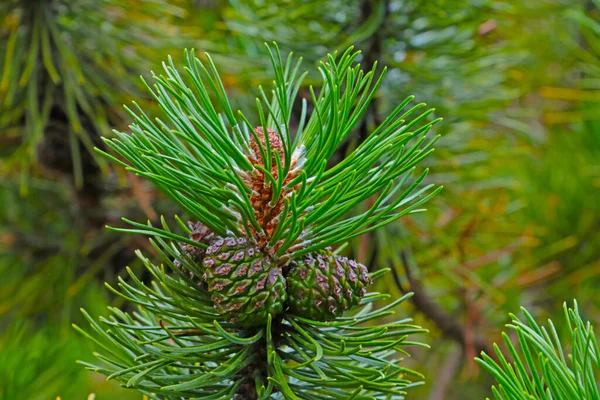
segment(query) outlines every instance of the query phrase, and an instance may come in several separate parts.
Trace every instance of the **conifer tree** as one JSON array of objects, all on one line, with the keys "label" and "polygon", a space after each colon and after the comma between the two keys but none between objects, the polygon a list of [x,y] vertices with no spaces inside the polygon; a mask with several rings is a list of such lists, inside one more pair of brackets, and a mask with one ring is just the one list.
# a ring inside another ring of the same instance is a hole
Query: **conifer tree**
[{"label": "conifer tree", "polygon": [[[278,46],[268,47],[275,77],[271,91],[260,88],[254,119],[232,108],[211,57],[204,63],[186,51],[184,73],[170,59],[149,89],[163,112],[163,117],[152,121],[136,103],[129,111],[134,121],[128,133],[115,132],[115,139],[105,141],[116,155],[102,154],[152,182],[191,216],[187,224],[176,216],[177,230],[171,229],[163,217],[161,228],[126,220],[132,227],[111,229],[147,235],[160,258],[160,266],[137,252],[155,281],[147,285],[130,272],[130,280],[121,279],[114,292],[139,307],[131,314],[115,308],[98,323],[86,313],[92,333],[76,328],[100,345],[99,363],[84,365],[156,399],[204,398],[209,399],[341,399],[400,398],[420,375],[400,365],[404,346],[416,344],[407,336],[424,331],[406,319],[393,318],[396,308],[408,295],[377,308],[372,304],[391,296],[366,290],[370,283],[388,271],[382,269],[370,274],[363,264],[339,255],[342,243],[413,213],[441,189],[422,184],[428,170],[411,177],[419,162],[430,154],[436,138],[427,141],[426,135],[438,120],[431,120],[423,104],[411,105],[412,97],[405,99],[349,156],[334,165],[329,162],[337,147],[348,138],[364,114],[386,71],[364,70],[355,62],[359,54],[350,48],[340,55],[330,55],[319,67],[323,84],[310,90],[311,112],[306,98],[301,101],[302,116],[296,129],[290,126],[291,111],[304,75],[291,55],[282,59]],[[349,211],[368,198],[376,199],[368,210],[351,217]]]}]

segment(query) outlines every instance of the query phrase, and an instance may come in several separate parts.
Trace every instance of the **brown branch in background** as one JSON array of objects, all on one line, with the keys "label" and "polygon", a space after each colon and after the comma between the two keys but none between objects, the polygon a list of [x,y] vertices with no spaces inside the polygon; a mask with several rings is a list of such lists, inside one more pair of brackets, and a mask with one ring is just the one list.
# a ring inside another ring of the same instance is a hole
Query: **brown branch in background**
[{"label": "brown branch in background", "polygon": [[460,349],[452,349],[452,352],[446,357],[440,370],[435,380],[435,384],[432,388],[430,394],[429,392],[428,400],[443,400],[447,398],[447,395],[455,381],[455,377],[460,370],[464,359],[464,352]]},{"label": "brown branch in background", "polygon": [[[394,280],[400,291],[403,293],[413,292],[411,300],[416,309],[424,315],[428,319],[433,322],[440,331],[443,336],[458,343],[466,350],[468,343],[466,330],[453,315],[449,314],[446,310],[427,294],[421,282],[413,275],[407,259],[406,251],[401,251],[400,256],[409,287],[404,287],[396,270],[392,268]],[[472,338],[472,342],[477,354],[483,351],[490,354],[487,342],[480,337],[476,336]]]}]

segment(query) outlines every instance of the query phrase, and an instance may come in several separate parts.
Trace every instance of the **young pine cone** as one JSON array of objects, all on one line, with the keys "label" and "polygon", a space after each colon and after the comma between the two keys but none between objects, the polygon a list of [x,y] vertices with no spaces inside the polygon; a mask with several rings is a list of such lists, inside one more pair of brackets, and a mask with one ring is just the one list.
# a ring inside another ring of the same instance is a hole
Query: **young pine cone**
[{"label": "young pine cone", "polygon": [[366,293],[366,286],[372,282],[365,266],[345,257],[337,256],[327,249],[307,254],[299,262],[292,262],[290,272],[287,278],[288,292],[288,305],[290,313],[310,319],[321,321],[330,320],[340,316],[351,307],[359,304],[361,299]]},{"label": "young pine cone", "polygon": [[253,243],[244,238],[218,238],[211,241],[202,261],[202,265],[204,272],[203,279],[206,284],[216,311],[223,315],[229,317],[230,321],[246,325],[257,325],[266,323],[268,315],[274,316],[282,312],[286,297],[286,282],[281,269]]}]

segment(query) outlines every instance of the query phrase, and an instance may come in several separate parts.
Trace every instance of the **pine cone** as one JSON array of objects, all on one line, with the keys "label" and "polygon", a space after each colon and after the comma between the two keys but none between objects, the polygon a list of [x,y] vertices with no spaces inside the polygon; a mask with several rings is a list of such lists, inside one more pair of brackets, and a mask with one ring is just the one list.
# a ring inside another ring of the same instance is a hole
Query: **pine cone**
[{"label": "pine cone", "polygon": [[[263,248],[277,228],[277,218],[281,213],[283,209],[285,196],[289,193],[289,188],[285,189],[285,185],[292,181],[300,172],[289,170],[287,175],[283,180],[284,191],[279,194],[279,198],[272,205],[273,188],[266,178],[264,173],[257,169],[245,176],[245,183],[252,191],[248,197],[256,216],[257,221],[265,233],[265,237],[259,239],[259,243]],[[274,129],[268,128],[267,135],[271,151],[270,172],[277,181],[278,177],[278,171],[276,157],[284,164],[284,148],[281,139]],[[265,166],[260,149],[266,150],[266,143],[264,130],[262,126],[258,126],[253,129],[259,141],[257,142],[254,136],[252,136],[249,143],[253,153],[248,156],[248,160],[254,164]],[[292,157],[291,164],[291,168],[295,167],[297,160]]]},{"label": "pine cone", "polygon": [[366,293],[366,286],[372,282],[365,266],[353,260],[335,255],[330,250],[322,250],[318,252],[305,255],[303,260],[292,263],[290,273],[287,278],[288,292],[288,306],[291,313],[307,318],[319,321],[331,320],[339,316],[352,307],[359,304],[360,300]]},{"label": "pine cone", "polygon": [[281,269],[253,243],[244,238],[219,238],[211,241],[202,262],[204,273],[203,279],[206,284],[215,308],[219,313],[228,317],[230,321],[246,325],[256,325],[265,323],[269,314],[273,316],[281,312],[286,298],[286,283]]}]

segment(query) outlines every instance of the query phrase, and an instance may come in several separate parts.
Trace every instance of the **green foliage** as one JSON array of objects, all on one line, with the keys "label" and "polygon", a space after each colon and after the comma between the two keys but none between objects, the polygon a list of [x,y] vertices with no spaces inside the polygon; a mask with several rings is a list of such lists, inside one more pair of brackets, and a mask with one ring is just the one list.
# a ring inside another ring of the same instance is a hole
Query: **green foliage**
[{"label": "green foliage", "polygon": [[328,322],[317,322],[298,317],[269,318],[265,327],[241,328],[215,312],[209,295],[196,287],[188,275],[172,262],[176,259],[190,271],[199,267],[179,254],[177,242],[158,238],[150,242],[161,256],[162,266],[156,266],[139,252],[139,256],[155,280],[149,287],[130,272],[131,283],[119,279],[119,289],[110,289],[130,302],[138,305],[138,310],[132,316],[116,308],[110,309],[112,315],[98,323],[85,312],[93,331],[92,335],[76,328],[97,343],[102,350],[97,355],[101,364],[84,363],[89,369],[103,373],[110,379],[117,379],[125,386],[137,389],[154,399],[206,398],[229,400],[247,384],[248,366],[268,364],[268,380],[263,380],[257,370],[250,378],[255,379],[259,398],[314,399],[336,399],[350,396],[357,399],[386,398],[402,395],[411,384],[407,377],[421,375],[399,365],[402,359],[397,357],[398,352],[405,354],[401,347],[419,344],[409,341],[408,335],[425,332],[412,324],[410,319],[396,319],[370,326],[369,321],[393,318],[395,307],[406,300],[408,295],[374,310],[372,302],[387,299],[388,295],[372,293],[364,297],[361,308],[351,315]]},{"label": "green foliage", "polygon": [[97,399],[117,398],[122,399],[139,399],[139,396],[131,396],[121,390],[116,384],[100,384],[89,379],[89,374],[73,361],[87,354],[91,351],[90,343],[69,329],[62,329],[55,326],[48,326],[35,330],[33,326],[19,323],[3,331],[0,338],[0,400],[24,399],[33,400],[43,400],[60,398],[65,399],[93,399],[90,395],[95,394]]},{"label": "green foliage", "polygon": [[[20,316],[37,314],[43,310],[58,316],[68,302],[68,292],[78,260],[69,250],[80,240],[73,216],[75,210],[69,206],[70,200],[65,194],[61,185],[48,185],[33,179],[30,189],[33,195],[24,200],[20,197],[18,182],[6,180],[0,186],[0,202],[2,206],[0,212],[0,264],[0,315]],[[62,209],[62,213],[46,213],[43,204]],[[41,287],[52,287],[54,290],[40,290]]]},{"label": "green foliage", "polygon": [[299,52],[309,61],[317,62],[333,49],[342,51],[352,44],[364,51],[361,62],[369,64],[377,60],[383,61],[390,71],[381,91],[380,101],[385,104],[383,111],[395,107],[406,93],[416,93],[453,122],[486,121],[490,118],[489,111],[504,105],[518,95],[518,90],[507,85],[508,79],[506,71],[520,62],[526,54],[514,48],[509,56],[506,44],[497,38],[496,31],[503,15],[501,11],[504,5],[488,0],[435,0],[424,2],[417,0],[398,1],[380,0],[326,1],[327,12],[320,12],[324,7],[322,1],[304,2],[301,7],[290,1],[271,1],[269,7],[261,7],[262,2],[255,0],[234,0],[225,20],[229,29],[243,37],[247,48],[248,37],[268,41],[275,40],[281,45]]},{"label": "green foliage", "polygon": [[[106,143],[128,163],[112,158],[137,174],[149,179],[193,217],[220,235],[266,236],[249,197],[253,191],[244,178],[259,171],[267,177],[271,192],[270,206],[274,206],[283,197],[284,210],[274,233],[268,237],[270,247],[276,248],[276,256],[293,258],[334,244],[338,244],[387,224],[405,215],[421,211],[418,207],[440,190],[430,191],[432,185],[419,188],[428,171],[424,170],[412,184],[407,182],[416,165],[431,153],[435,139],[425,142],[427,132],[438,120],[420,124],[432,111],[422,112],[411,121],[407,118],[425,106],[421,103],[404,111],[412,98],[406,99],[383,121],[357,149],[336,165],[328,168],[328,162],[341,142],[348,136],[366,110],[382,78],[375,79],[373,70],[364,74],[358,65],[352,66],[358,54],[349,49],[337,59],[334,55],[319,67],[324,81],[318,95],[310,88],[314,110],[306,120],[307,101],[303,100],[301,120],[293,137],[290,122],[292,108],[302,77],[297,79],[299,63],[293,65],[291,55],[283,64],[277,48],[271,54],[276,77],[271,99],[263,89],[257,103],[258,119],[253,123],[242,113],[236,114],[231,107],[211,58],[207,67],[191,53],[186,54],[186,71],[194,85],[190,89],[171,62],[164,66],[166,76],[155,76],[154,96],[172,125],[160,120],[152,122],[140,108],[131,113],[135,120],[131,135],[115,132],[116,138]],[[349,210],[373,195],[378,196],[372,208],[356,216],[343,218]],[[258,143],[263,138],[265,144],[260,146],[262,165],[252,164],[248,159],[251,137]],[[272,128],[283,145],[282,158],[277,157],[267,134],[268,128]],[[151,228],[147,233],[172,238],[174,234]],[[219,112],[211,100],[207,88],[212,88],[216,93]],[[264,138],[258,137],[254,129],[256,125],[264,127]],[[135,224],[136,228],[144,230],[144,225]]]},{"label": "green foliage", "polygon": [[576,36],[572,34],[566,41],[569,48],[576,58],[574,67],[579,73],[580,80],[573,82],[575,87],[556,92],[557,97],[569,100],[577,100],[585,102],[579,109],[574,109],[559,113],[552,117],[560,122],[565,122],[577,121],[581,119],[596,119],[596,113],[599,106],[600,96],[600,63],[599,59],[600,51],[600,2],[592,1],[586,6],[574,7],[566,11],[566,15],[570,20],[575,22],[578,29]]},{"label": "green foliage", "polygon": [[[43,400],[61,394],[66,395],[63,391],[70,385],[78,386],[82,383],[75,381],[81,377],[74,368],[68,368],[72,362],[71,356],[76,353],[75,349],[80,343],[72,343],[71,349],[65,342],[57,343],[48,337],[57,335],[49,329],[38,332],[28,338],[29,329],[24,325],[7,330],[0,339],[0,355],[2,359],[0,366],[0,399],[6,400],[22,398]],[[52,364],[52,368],[46,368],[47,364]],[[20,357],[23,352],[27,353],[25,357]],[[28,347],[32,351],[25,351]]]},{"label": "green foliage", "polygon": [[565,302],[563,308],[569,336],[569,342],[561,342],[553,322],[549,319],[547,327],[539,326],[525,308],[521,309],[526,321],[522,321],[516,316],[511,314],[512,323],[507,326],[516,332],[520,348],[519,352],[509,336],[503,332],[504,342],[513,361],[511,363],[497,345],[493,345],[497,360],[484,353],[477,361],[493,375],[498,382],[498,386],[492,389],[497,400],[519,400],[542,399],[567,400],[584,400],[600,399],[600,393],[597,381],[600,370],[600,352],[593,328],[589,322],[585,323],[580,316],[576,301],[573,308],[568,308]]},{"label": "green foliage", "polygon": [[[152,49],[165,48],[167,21],[182,10],[161,1],[145,1],[134,3],[118,0],[76,1],[51,0],[47,1],[7,0],[0,5],[0,104],[4,111],[0,116],[0,137],[14,145],[4,150],[13,153],[9,165],[17,165],[25,177],[30,165],[36,158],[36,148],[49,131],[58,131],[68,138],[75,182],[80,186],[85,172],[81,152],[87,150],[92,154],[99,135],[110,133],[109,127],[120,120],[118,109],[125,98],[140,92],[130,77],[148,69]],[[142,42],[149,48],[135,47]]]},{"label": "green foliage", "polygon": [[[178,49],[191,46],[211,53],[232,110],[241,109],[254,125],[262,125],[253,97],[262,96],[256,84],[262,84],[270,102],[271,59],[262,42],[276,40],[285,49],[302,55],[309,72],[298,88],[299,99],[292,108],[289,127],[294,133],[302,115],[301,97],[307,100],[306,117],[312,112],[310,83],[319,97],[322,75],[313,65],[327,60],[327,52],[343,51],[351,44],[362,51],[356,58],[367,72],[377,59],[388,68],[365,112],[329,161],[328,169],[355,149],[409,93],[436,109],[426,120],[443,115],[446,122],[435,127],[443,136],[423,165],[432,169],[427,181],[449,188],[428,203],[429,213],[414,214],[350,241],[339,253],[354,258],[373,270],[392,266],[396,279],[378,279],[370,290],[395,294],[421,287],[421,292],[398,306],[400,313],[412,312],[417,324],[431,329],[428,342],[434,351],[414,347],[403,366],[426,372],[428,384],[410,388],[410,398],[479,399],[491,396],[488,374],[479,374],[473,359],[480,347],[498,340],[506,312],[521,305],[540,312],[557,307],[567,293],[578,299],[587,316],[598,314],[599,254],[600,242],[598,189],[600,185],[598,103],[599,8],[596,0],[545,0],[526,2],[495,0],[377,0],[267,1],[256,0],[132,1],[0,0],[0,249],[0,389],[10,388],[7,398],[47,398],[80,399],[95,391],[97,399],[139,397],[133,390],[112,391],[116,382],[85,372],[71,361],[88,355],[90,349],[65,331],[80,315],[74,311],[83,304],[91,315],[100,315],[107,301],[97,293],[100,281],[111,282],[129,264],[138,279],[148,283],[148,274],[131,255],[136,248],[153,251],[140,235],[123,236],[102,229],[105,224],[121,227],[120,216],[137,221],[148,218],[157,226],[156,214],[174,215],[172,202],[120,168],[100,175],[89,150],[109,126],[124,130],[123,121],[129,117],[119,106],[134,97],[155,126],[156,109],[136,77],[153,68],[157,57],[172,53],[176,67],[185,63]],[[32,71],[26,68],[37,37],[46,30],[52,63],[61,80],[53,83],[45,66],[41,38]],[[449,335],[423,306],[423,292],[465,337]],[[75,109],[82,131],[74,132],[64,93],[77,81],[77,63],[85,80],[76,86]],[[371,198],[350,208],[338,221],[370,211]],[[35,9],[52,11],[34,36],[32,18]],[[43,149],[65,164],[59,173],[47,169]],[[82,160],[77,189],[72,186],[73,158]],[[557,333],[568,340],[568,325],[562,319],[554,321]],[[209,83],[206,88],[218,113],[224,111]],[[187,227],[183,226],[168,234],[180,244]],[[187,87],[197,93],[188,73],[180,72]],[[79,104],[80,96],[90,103],[91,114]],[[26,200],[19,196],[19,186],[30,189]],[[58,29],[58,41],[48,27],[51,22]],[[133,228],[148,233],[155,228],[139,225]],[[162,114],[168,129],[180,130]],[[109,304],[123,309],[121,296]],[[53,101],[49,112],[44,108],[47,97]],[[264,119],[270,117],[267,105],[263,102]],[[170,95],[179,115],[179,100]],[[170,82],[162,89],[180,89]],[[25,319],[27,329],[18,330]]]},{"label": "green foliage", "polygon": [[[3,318],[0,328],[5,326],[8,321],[35,317],[36,323],[54,323],[63,318],[68,326],[71,316],[87,298],[101,286],[96,280],[100,277],[108,281],[114,281],[114,276],[122,267],[112,270],[112,260],[131,243],[106,230],[90,230],[86,214],[80,210],[69,195],[68,184],[53,183],[35,178],[29,183],[30,196],[23,198],[19,195],[19,182],[7,179],[0,184],[0,269],[0,314]],[[49,213],[45,207],[52,207],[55,211]],[[135,269],[137,263],[129,265]]]}]

